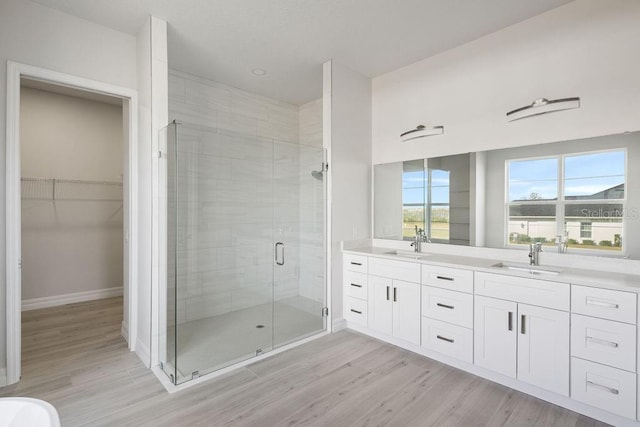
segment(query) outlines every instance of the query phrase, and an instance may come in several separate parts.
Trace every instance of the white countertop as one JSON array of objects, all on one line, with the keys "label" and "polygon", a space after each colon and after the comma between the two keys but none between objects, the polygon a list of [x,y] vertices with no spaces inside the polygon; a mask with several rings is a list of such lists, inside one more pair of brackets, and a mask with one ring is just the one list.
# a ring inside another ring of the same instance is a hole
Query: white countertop
[{"label": "white countertop", "polygon": [[[406,256],[387,253],[396,250],[392,248],[376,247],[370,247],[343,249],[344,253],[366,256],[371,256],[399,261],[411,262],[480,271],[549,281],[582,285],[640,293],[640,275],[584,269],[568,268],[553,266],[553,269],[562,270],[557,274],[532,274],[525,271],[511,270],[494,266],[504,260],[424,252],[414,254],[421,256],[421,259],[416,259]],[[544,265],[538,267],[544,270]],[[509,262],[506,264],[515,264]]]}]

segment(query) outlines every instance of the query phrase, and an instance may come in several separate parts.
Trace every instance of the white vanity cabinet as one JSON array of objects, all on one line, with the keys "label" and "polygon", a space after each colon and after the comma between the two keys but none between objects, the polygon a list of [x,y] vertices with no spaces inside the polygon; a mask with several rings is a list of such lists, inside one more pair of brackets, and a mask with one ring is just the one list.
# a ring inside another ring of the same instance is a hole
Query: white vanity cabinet
[{"label": "white vanity cabinet", "polygon": [[370,258],[369,263],[369,329],[407,341],[413,344],[420,344],[420,264],[409,262],[389,260],[380,258]]},{"label": "white vanity cabinet", "polygon": [[[532,279],[486,273],[476,273],[476,294],[479,290],[490,296],[475,296],[474,334],[474,364],[539,387],[565,396],[569,396],[569,368],[570,360],[569,345],[570,317],[568,312],[555,309],[557,307],[569,307],[569,297],[570,285],[562,283],[539,281]],[[527,303],[548,302],[550,293],[561,296],[548,303],[554,308],[535,305]],[[514,287],[505,292],[504,288],[510,284]],[[505,293],[510,300],[501,298]]]},{"label": "white vanity cabinet", "polygon": [[369,322],[369,328],[378,332],[404,340],[414,344],[420,345],[420,284],[384,277],[369,275],[369,281],[370,291],[368,308]]},{"label": "white vanity cabinet", "polygon": [[637,309],[637,294],[628,292],[575,285],[572,288],[571,363],[571,398],[628,418],[636,418],[637,396],[637,327],[636,323]]},{"label": "white vanity cabinet", "polygon": [[469,363],[473,363],[473,271],[428,265],[422,265],[422,305],[421,346],[426,348]]},{"label": "white vanity cabinet", "polygon": [[368,294],[367,257],[347,254],[343,256],[343,278],[344,300],[344,316],[347,321],[366,327],[368,322]]}]

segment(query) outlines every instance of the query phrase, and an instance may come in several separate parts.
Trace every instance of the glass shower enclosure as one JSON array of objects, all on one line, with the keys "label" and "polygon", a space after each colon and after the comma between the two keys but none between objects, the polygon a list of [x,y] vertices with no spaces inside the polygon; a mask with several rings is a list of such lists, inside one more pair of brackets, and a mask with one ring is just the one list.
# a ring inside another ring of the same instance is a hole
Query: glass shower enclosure
[{"label": "glass shower enclosure", "polygon": [[172,123],[162,132],[166,143],[166,199],[167,273],[166,292],[165,333],[160,335],[161,368],[176,385],[325,331],[327,327],[326,250],[326,202],[325,149],[258,137],[225,130],[193,125]]}]

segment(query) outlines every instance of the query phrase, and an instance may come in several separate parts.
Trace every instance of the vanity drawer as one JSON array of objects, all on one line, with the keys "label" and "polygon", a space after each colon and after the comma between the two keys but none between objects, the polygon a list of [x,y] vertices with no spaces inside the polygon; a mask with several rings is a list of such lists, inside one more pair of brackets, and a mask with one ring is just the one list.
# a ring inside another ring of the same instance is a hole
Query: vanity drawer
[{"label": "vanity drawer", "polygon": [[362,256],[350,254],[344,254],[343,260],[344,262],[344,269],[347,271],[352,271],[361,273],[366,274],[367,270],[368,259],[366,256]]},{"label": "vanity drawer", "polygon": [[590,287],[585,286],[573,285],[571,290],[572,296],[571,311],[577,313],[612,320],[628,323],[636,324],[636,314],[637,296],[635,293]]},{"label": "vanity drawer", "polygon": [[344,279],[345,287],[347,291],[347,295],[358,299],[367,300],[368,295],[367,291],[367,287],[368,277],[366,274],[349,271],[346,271]]},{"label": "vanity drawer", "polygon": [[475,272],[475,290],[476,294],[492,297],[500,299],[513,301],[565,311],[569,311],[570,305],[570,285],[565,283],[497,274],[480,272]]},{"label": "vanity drawer", "polygon": [[473,362],[473,330],[424,317],[422,319],[422,326],[421,343],[422,347],[471,363]]},{"label": "vanity drawer", "polygon": [[426,265],[422,265],[422,284],[425,285],[458,291],[472,294],[473,292],[474,275],[473,271],[444,267]]},{"label": "vanity drawer", "polygon": [[372,275],[410,282],[416,283],[420,283],[420,268],[421,264],[417,263],[392,260],[371,257],[369,260],[369,274]]},{"label": "vanity drawer", "polygon": [[633,372],[636,372],[636,327],[632,325],[575,314],[571,314],[571,347],[572,355],[585,359]]},{"label": "vanity drawer", "polygon": [[454,291],[426,286],[422,286],[422,315],[433,319],[442,321],[468,328],[473,328],[473,295]]},{"label": "vanity drawer", "polygon": [[345,308],[345,317],[347,321],[359,324],[363,326],[368,326],[367,301],[362,300],[355,298],[347,297]]},{"label": "vanity drawer", "polygon": [[627,418],[636,419],[636,374],[576,358],[572,358],[571,371],[571,398]]}]

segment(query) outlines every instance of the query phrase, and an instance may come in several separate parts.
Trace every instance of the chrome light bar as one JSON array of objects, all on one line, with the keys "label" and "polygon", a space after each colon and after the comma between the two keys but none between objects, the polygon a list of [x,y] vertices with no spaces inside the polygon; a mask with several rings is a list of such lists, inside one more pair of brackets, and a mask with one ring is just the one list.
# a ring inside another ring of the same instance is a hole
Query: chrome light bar
[{"label": "chrome light bar", "polygon": [[580,108],[580,97],[573,97],[571,98],[565,98],[553,100],[549,100],[545,98],[536,99],[532,104],[510,111],[506,115],[508,121],[513,121],[523,119],[528,117],[560,111]]},{"label": "chrome light bar", "polygon": [[411,130],[405,132],[400,135],[401,142],[409,141],[415,139],[431,136],[440,135],[444,133],[444,126],[438,126],[428,127],[428,128],[423,125],[418,125],[415,129]]}]

